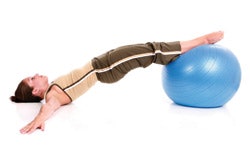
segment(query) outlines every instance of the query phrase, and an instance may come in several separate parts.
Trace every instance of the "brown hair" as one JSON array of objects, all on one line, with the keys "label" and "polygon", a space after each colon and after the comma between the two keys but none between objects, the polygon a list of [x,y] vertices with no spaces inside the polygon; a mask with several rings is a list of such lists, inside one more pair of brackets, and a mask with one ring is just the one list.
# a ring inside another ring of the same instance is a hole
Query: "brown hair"
[{"label": "brown hair", "polygon": [[17,103],[24,102],[39,102],[43,99],[37,96],[35,96],[32,94],[33,88],[28,85],[28,84],[23,81],[21,81],[18,86],[15,92],[15,96],[11,96],[10,99],[12,101]]}]

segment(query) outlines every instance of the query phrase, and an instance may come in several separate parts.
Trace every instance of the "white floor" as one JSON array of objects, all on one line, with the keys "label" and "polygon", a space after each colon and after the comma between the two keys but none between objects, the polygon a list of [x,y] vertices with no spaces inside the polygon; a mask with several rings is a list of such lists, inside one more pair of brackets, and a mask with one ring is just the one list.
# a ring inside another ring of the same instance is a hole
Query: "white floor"
[{"label": "white floor", "polygon": [[[215,0],[205,1],[195,0],[187,1],[183,0],[171,1],[166,0],[142,1],[126,1],[120,2],[112,0],[104,1],[94,0],[90,2],[72,1],[44,1],[38,2],[25,0],[21,1],[0,1],[0,38],[1,88],[0,121],[1,125],[0,134],[1,154],[12,154],[16,153],[29,155],[38,154],[70,154],[74,155],[81,154],[93,155],[100,154],[118,155],[123,154],[136,155],[140,154],[147,155],[161,155],[165,154],[178,155],[188,154],[192,155],[231,154],[249,154],[250,128],[250,104],[248,95],[249,81],[250,76],[248,67],[250,63],[246,55],[249,51],[249,44],[250,26],[247,20],[250,13],[245,0],[219,2]],[[35,103],[25,104],[18,104],[10,102],[8,98],[13,94],[17,85],[22,78],[38,73],[49,75],[51,80],[73,69],[81,66],[93,57],[116,47],[127,44],[142,43],[149,41],[172,41],[189,39],[216,30],[225,30],[225,39],[218,43],[231,49],[239,59],[242,69],[242,79],[240,88],[233,98],[224,107],[211,109],[190,108],[176,105],[165,95],[161,83],[161,66],[153,65],[145,69],[138,69],[129,73],[126,77],[119,82],[111,85],[98,83],[84,95],[70,105],[65,106],[58,110],[46,123],[46,127],[44,132],[38,130],[30,135],[21,135],[18,130],[34,118],[39,110],[40,104]]]}]

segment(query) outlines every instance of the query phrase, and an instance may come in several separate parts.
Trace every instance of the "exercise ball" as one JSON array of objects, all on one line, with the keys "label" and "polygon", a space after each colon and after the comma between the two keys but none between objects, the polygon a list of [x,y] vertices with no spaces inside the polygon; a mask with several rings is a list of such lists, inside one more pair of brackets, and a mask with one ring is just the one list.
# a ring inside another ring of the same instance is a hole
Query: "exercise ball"
[{"label": "exercise ball", "polygon": [[179,56],[176,60],[172,62],[167,65],[163,66],[162,75],[162,80],[163,88],[165,92],[172,101],[177,104],[190,107],[209,108],[221,107],[225,104],[234,96],[238,89],[240,85],[241,79],[241,70],[239,62],[236,56],[229,49],[217,44],[211,44],[207,45],[203,45],[196,47],[185,53]]}]

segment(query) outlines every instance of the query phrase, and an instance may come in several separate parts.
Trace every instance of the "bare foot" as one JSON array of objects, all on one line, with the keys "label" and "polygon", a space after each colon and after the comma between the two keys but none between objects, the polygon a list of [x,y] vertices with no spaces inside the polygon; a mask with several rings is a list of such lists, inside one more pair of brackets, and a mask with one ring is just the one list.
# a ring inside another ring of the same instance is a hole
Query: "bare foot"
[{"label": "bare foot", "polygon": [[213,44],[221,40],[221,38],[222,40],[224,36],[224,32],[222,31],[218,31],[216,32],[215,32],[208,34],[204,36],[203,36],[205,40],[205,43],[208,44]]},{"label": "bare foot", "polygon": [[199,37],[191,40],[183,41],[180,42],[181,48],[181,52],[184,53],[188,51],[197,46],[207,44],[213,44],[221,40],[224,36],[224,32],[222,31],[216,31],[218,32],[213,32]]}]

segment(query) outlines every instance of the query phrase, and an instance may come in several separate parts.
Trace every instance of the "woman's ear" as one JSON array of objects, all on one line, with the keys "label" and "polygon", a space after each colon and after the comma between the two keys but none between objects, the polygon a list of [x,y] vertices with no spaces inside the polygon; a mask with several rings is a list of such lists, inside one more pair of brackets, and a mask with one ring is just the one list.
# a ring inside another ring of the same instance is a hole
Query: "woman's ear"
[{"label": "woman's ear", "polygon": [[34,88],[32,91],[32,94],[35,96],[39,96],[40,94],[39,95],[40,91],[38,88]]}]

